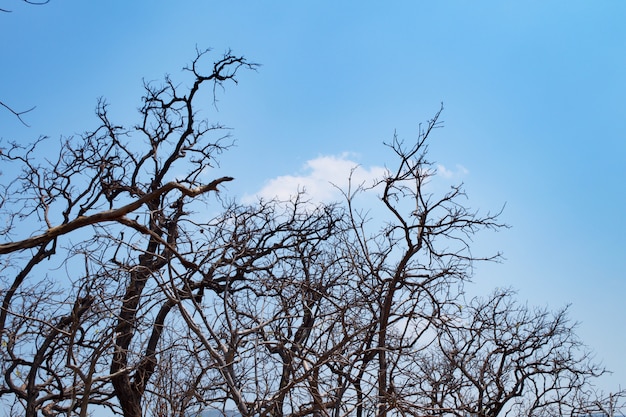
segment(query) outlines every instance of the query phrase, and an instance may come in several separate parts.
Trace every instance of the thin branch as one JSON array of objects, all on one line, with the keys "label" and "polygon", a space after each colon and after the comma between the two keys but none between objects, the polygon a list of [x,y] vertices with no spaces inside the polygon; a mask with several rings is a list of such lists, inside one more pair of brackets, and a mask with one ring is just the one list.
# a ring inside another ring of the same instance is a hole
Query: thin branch
[{"label": "thin branch", "polygon": [[[22,118],[21,116],[35,109],[36,105],[27,110],[21,111],[17,111],[12,108],[6,104],[4,102],[0,101],[0,105],[9,111],[18,118],[18,119],[24,126],[29,127],[30,127]],[[4,9],[0,9],[0,11],[5,12],[11,12],[9,11]]]}]

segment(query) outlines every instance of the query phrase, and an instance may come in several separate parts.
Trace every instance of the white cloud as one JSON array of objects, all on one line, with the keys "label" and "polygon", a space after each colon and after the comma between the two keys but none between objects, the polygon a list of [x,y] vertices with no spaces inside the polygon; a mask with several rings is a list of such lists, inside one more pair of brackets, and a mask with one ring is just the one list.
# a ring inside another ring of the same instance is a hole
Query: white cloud
[{"label": "white cloud", "polygon": [[254,195],[248,195],[243,198],[244,202],[251,202],[258,198],[268,199],[277,198],[285,201],[302,190],[306,191],[307,197],[315,201],[331,201],[341,199],[341,194],[337,187],[343,190],[347,189],[351,177],[352,184],[369,186],[373,185],[374,181],[382,179],[386,171],[385,168],[375,166],[367,168],[362,166],[350,158],[350,154],[346,153],[336,156],[321,156],[306,162],[300,174],[279,176],[266,182],[263,188]]},{"label": "white cloud", "polygon": [[441,178],[448,179],[457,179],[462,177],[468,174],[469,172],[463,165],[457,164],[455,170],[446,168],[443,164],[437,164],[437,173]]},{"label": "white cloud", "polygon": [[[330,155],[322,156],[306,161],[299,173],[279,176],[269,180],[265,184],[256,194],[246,195],[241,200],[246,203],[251,203],[260,198],[267,200],[276,198],[283,201],[291,199],[300,191],[305,191],[307,199],[317,202],[328,202],[342,200],[341,190],[347,190],[351,180],[352,188],[361,185],[368,187],[373,185],[375,181],[383,179],[387,171],[386,168],[378,166],[364,167],[354,160],[354,154],[344,153],[340,155]],[[437,177],[442,179],[455,181],[467,175],[469,171],[463,166],[458,164],[453,168],[448,168],[441,164],[437,164]]]}]

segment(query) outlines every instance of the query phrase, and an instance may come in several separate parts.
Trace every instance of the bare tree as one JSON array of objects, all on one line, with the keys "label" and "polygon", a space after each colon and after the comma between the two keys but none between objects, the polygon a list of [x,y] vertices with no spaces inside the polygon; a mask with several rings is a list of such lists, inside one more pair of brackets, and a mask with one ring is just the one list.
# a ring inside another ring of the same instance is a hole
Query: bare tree
[{"label": "bare tree", "polygon": [[[175,306],[159,288],[159,277],[176,265],[188,271],[188,277],[204,274],[202,266],[186,258],[196,245],[182,223],[193,226],[188,218],[192,201],[207,201],[204,196],[232,178],[224,177],[207,181],[207,170],[215,161],[214,156],[227,147],[227,134],[222,127],[197,118],[196,104],[201,86],[210,83],[214,88],[234,79],[238,69],[256,67],[243,58],[228,54],[213,64],[207,74],[202,73],[200,66],[205,53],[201,51],[186,71],[191,75],[191,87],[182,91],[168,78],[163,85],[146,84],[140,124],[129,130],[110,122],[105,101],[98,102],[97,113],[102,126],[78,138],[67,138],[62,141],[57,158],[42,158],[37,152],[44,138],[25,148],[16,143],[7,144],[0,155],[6,167],[13,165],[19,174],[12,182],[3,184],[0,202],[5,228],[3,236],[30,235],[0,245],[0,253],[5,254],[0,329],[5,350],[3,397],[12,394],[31,417],[40,412],[50,415],[63,410],[87,413],[88,404],[103,404],[128,416],[141,415],[141,401],[158,361],[158,347],[165,319]],[[186,298],[205,287],[219,292],[223,285],[207,278],[200,284],[178,281]],[[47,279],[43,262],[56,273]],[[58,251],[62,259],[51,265]]]},{"label": "bare tree", "polygon": [[[388,147],[394,158],[390,169],[374,184],[352,184],[344,192],[345,201],[334,204],[314,204],[301,192],[288,201],[262,201],[246,206],[215,195],[233,177],[211,177],[210,170],[230,143],[227,129],[205,120],[202,87],[208,85],[214,94],[241,70],[257,67],[245,59],[228,53],[210,65],[203,50],[185,70],[189,78],[179,85],[167,77],[162,85],[146,84],[137,126],[127,129],[110,121],[107,104],[101,99],[96,108],[100,127],[79,137],[63,138],[56,155],[40,154],[43,137],[27,147],[8,142],[0,151],[4,166],[19,174],[0,186],[0,214],[2,218],[0,331],[3,381],[0,387],[0,399],[14,415],[87,415],[97,406],[125,416],[184,416],[210,409],[235,411],[243,417],[262,416],[318,417],[456,414],[497,415],[507,404],[537,414],[557,405],[590,404],[588,381],[602,371],[587,364],[588,356],[576,356],[579,345],[562,312],[554,316],[518,307],[505,293],[456,311],[475,262],[499,259],[499,255],[476,256],[469,250],[474,233],[502,228],[498,213],[482,214],[467,207],[462,186],[443,189],[432,184],[437,172],[427,158],[428,140],[439,124],[440,110],[408,145],[395,135]],[[359,207],[360,195],[377,192],[378,206]]]},{"label": "bare tree", "polygon": [[476,298],[452,308],[449,314],[443,317],[435,343],[416,361],[415,380],[419,382],[419,389],[426,398],[424,407],[432,415],[477,416],[481,417],[510,416],[579,416],[590,403],[589,399],[582,401],[582,396],[590,387],[593,379],[603,374],[605,370],[593,362],[589,352],[575,334],[575,324],[569,320],[566,308],[552,313],[545,309],[533,308],[516,302],[512,291],[506,289],[497,291],[487,298]]},{"label": "bare tree", "polygon": [[471,235],[483,229],[496,229],[504,226],[497,221],[498,214],[480,215],[461,204],[465,194],[459,185],[446,192],[429,185],[436,171],[427,157],[427,141],[439,124],[440,111],[419,131],[417,140],[408,146],[395,135],[389,146],[396,158],[395,164],[374,188],[380,192],[381,205],[386,211],[386,224],[376,232],[368,231],[367,217],[354,204],[354,198],[367,189],[360,186],[346,192],[351,230],[350,240],[346,245],[352,268],[360,277],[360,286],[369,289],[369,318],[375,325],[375,330],[367,335],[366,349],[359,357],[352,380],[359,399],[356,416],[373,415],[373,408],[377,417],[383,417],[390,413],[410,413],[414,406],[411,399],[407,372],[416,354],[427,345],[430,328],[446,306],[459,296],[463,283],[471,277],[472,264],[476,261],[497,259],[499,255],[475,257],[470,250]]},{"label": "bare tree", "polygon": [[332,206],[311,209],[303,202],[297,199],[289,203],[265,202],[255,208],[232,206],[218,222],[222,227],[212,229],[219,233],[209,235],[212,245],[208,249],[206,262],[212,265],[212,273],[224,277],[224,290],[211,299],[197,297],[179,305],[182,317],[192,333],[191,338],[197,341],[208,354],[204,372],[219,382],[213,402],[214,406],[232,404],[242,416],[265,415],[309,415],[319,410],[334,406],[321,394],[322,386],[330,382],[319,378],[320,371],[330,359],[338,355],[342,347],[357,335],[338,332],[347,300],[340,297],[346,278],[346,272],[339,256],[335,254],[336,234],[341,232],[341,218]]}]

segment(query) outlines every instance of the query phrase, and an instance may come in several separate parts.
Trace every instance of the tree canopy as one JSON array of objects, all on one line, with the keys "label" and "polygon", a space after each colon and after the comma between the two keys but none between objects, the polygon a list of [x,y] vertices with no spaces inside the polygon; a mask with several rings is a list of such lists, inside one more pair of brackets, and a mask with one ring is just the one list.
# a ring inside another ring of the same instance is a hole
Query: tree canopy
[{"label": "tree canopy", "polygon": [[[500,254],[474,255],[471,240],[478,232],[506,227],[499,219],[499,211],[485,213],[468,208],[462,185],[443,190],[429,184],[438,171],[428,157],[428,143],[440,125],[440,110],[420,127],[417,137],[407,142],[394,135],[386,145],[393,157],[384,176],[371,184],[351,183],[338,203],[313,202],[303,190],[288,201],[261,200],[249,205],[219,194],[221,185],[237,176],[211,177],[211,169],[232,143],[225,126],[199,117],[199,110],[208,104],[199,91],[229,86],[242,70],[255,70],[257,65],[230,51],[208,64],[209,51],[199,51],[185,72],[192,78],[187,87],[167,77],[162,83],[146,83],[136,126],[124,127],[111,120],[104,99],[97,103],[98,126],[89,133],[63,139],[53,155],[47,137],[25,146],[13,141],[3,144],[0,154],[5,172],[0,188],[0,214],[2,218],[0,332],[3,382],[0,386],[0,400],[10,416],[88,415],[97,408],[125,416],[188,416],[208,410],[235,411],[242,416],[501,416],[582,415],[600,410],[608,402],[594,393],[592,380],[605,371],[593,361],[563,309],[554,313],[518,304],[508,289],[477,299],[466,299],[464,289],[476,262],[498,261]],[[380,218],[370,218],[369,207],[359,207],[358,195],[376,192]]]}]

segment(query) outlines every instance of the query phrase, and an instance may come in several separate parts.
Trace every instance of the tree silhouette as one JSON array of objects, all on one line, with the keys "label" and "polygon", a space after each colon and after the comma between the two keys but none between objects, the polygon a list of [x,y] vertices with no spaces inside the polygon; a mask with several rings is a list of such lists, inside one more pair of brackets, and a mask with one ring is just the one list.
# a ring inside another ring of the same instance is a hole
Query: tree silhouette
[{"label": "tree silhouette", "polygon": [[[373,184],[351,183],[343,192],[344,200],[331,204],[315,203],[302,191],[287,201],[263,200],[244,205],[217,194],[234,177],[210,175],[220,156],[231,144],[227,129],[200,116],[212,108],[201,91],[208,86],[213,94],[235,80],[239,71],[257,66],[229,52],[208,64],[209,51],[198,51],[181,84],[167,77],[162,84],[146,83],[137,125],[125,128],[110,120],[106,101],[97,101],[98,128],[81,136],[64,138],[53,153],[49,139],[41,138],[29,146],[6,142],[0,153],[5,169],[15,175],[0,183],[0,215],[2,219],[0,332],[3,382],[0,386],[0,399],[10,415],[88,415],[97,407],[125,416],[188,416],[204,410],[235,411],[242,416],[345,416],[500,415],[508,404],[530,413],[582,410],[602,397],[593,396],[590,383],[603,370],[592,364],[563,311],[553,314],[516,305],[506,291],[458,309],[475,262],[499,260],[499,254],[477,256],[470,250],[474,234],[504,227],[497,213],[471,211],[461,185],[444,190],[431,184],[438,171],[428,159],[428,142],[440,124],[441,109],[419,129],[416,139],[407,143],[396,136],[386,145],[392,156],[388,171]],[[360,207],[360,195],[377,193],[377,206]]]}]

